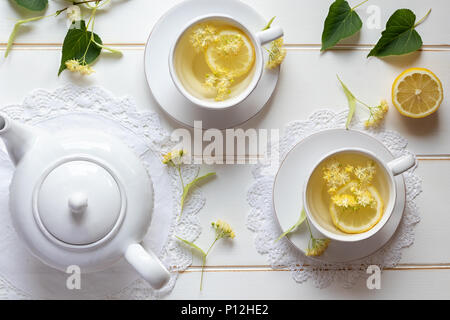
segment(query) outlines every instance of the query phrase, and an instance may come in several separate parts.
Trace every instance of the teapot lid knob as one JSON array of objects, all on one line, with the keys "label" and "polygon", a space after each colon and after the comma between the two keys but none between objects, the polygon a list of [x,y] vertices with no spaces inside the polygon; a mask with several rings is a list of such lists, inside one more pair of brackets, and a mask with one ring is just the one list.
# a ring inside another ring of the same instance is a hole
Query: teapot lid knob
[{"label": "teapot lid knob", "polygon": [[69,196],[68,204],[70,209],[73,214],[81,214],[85,212],[88,205],[88,198],[86,194],[81,192],[77,192]]}]

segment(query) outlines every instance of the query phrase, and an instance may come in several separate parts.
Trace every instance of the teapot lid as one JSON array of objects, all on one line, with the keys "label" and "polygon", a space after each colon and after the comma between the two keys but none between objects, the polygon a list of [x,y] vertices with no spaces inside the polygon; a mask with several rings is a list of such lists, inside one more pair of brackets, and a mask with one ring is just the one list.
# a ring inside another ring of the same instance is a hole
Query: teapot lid
[{"label": "teapot lid", "polygon": [[117,178],[112,171],[97,161],[90,159],[73,159],[58,164],[52,168],[43,176],[41,184],[35,189],[34,198],[34,208],[35,216],[42,227],[58,240],[71,245],[88,245],[104,239],[115,227],[124,213],[126,201]]}]

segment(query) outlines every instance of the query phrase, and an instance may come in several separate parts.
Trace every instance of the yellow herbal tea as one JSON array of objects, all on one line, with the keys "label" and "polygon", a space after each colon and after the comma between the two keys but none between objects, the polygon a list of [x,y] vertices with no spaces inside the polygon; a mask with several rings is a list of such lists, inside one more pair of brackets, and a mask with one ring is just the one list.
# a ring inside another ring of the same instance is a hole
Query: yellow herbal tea
[{"label": "yellow herbal tea", "polygon": [[196,98],[212,101],[222,101],[239,95],[249,86],[254,74],[255,50],[251,41],[243,31],[225,21],[219,20],[210,20],[193,25],[181,36],[174,53],[174,64],[177,75],[185,89]]},{"label": "yellow herbal tea", "polygon": [[321,163],[313,173],[308,184],[307,201],[311,212],[319,224],[329,231],[340,234],[353,234],[366,232],[375,226],[380,220],[384,213],[386,199],[389,199],[389,181],[386,173],[375,160],[363,154],[355,152],[343,152],[332,156]]}]

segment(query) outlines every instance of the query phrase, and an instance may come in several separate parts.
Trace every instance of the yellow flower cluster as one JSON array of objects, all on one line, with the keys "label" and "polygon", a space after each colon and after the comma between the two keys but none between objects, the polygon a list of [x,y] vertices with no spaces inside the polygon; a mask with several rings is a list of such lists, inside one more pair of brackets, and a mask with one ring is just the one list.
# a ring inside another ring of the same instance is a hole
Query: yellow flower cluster
[{"label": "yellow flower cluster", "polygon": [[358,202],[355,196],[351,194],[337,194],[331,197],[333,203],[334,203],[338,206],[344,208],[355,208],[358,206]]},{"label": "yellow flower cluster", "polygon": [[[327,184],[328,192],[332,195],[331,200],[336,206],[347,209],[350,208],[356,211],[361,208],[371,207],[375,209],[377,202],[367,188],[371,183],[376,172],[376,168],[373,161],[368,161],[365,166],[360,166],[354,167],[350,165],[344,166],[337,161],[333,161],[323,169],[323,178]],[[349,185],[350,187],[350,193],[336,193],[337,189]]]},{"label": "yellow flower cluster", "polygon": [[355,195],[357,200],[357,204],[362,207],[369,207],[376,208],[377,203],[370,192],[366,189],[362,188],[359,184],[359,186],[355,186],[351,188],[351,192]]},{"label": "yellow flower cluster", "polygon": [[271,42],[271,48],[267,50],[269,53],[269,58],[266,64],[267,69],[272,69],[278,66],[282,63],[285,58],[286,54],[286,49],[283,48],[283,38],[280,38],[276,40]]},{"label": "yellow flower cluster", "polygon": [[338,188],[346,184],[350,181],[350,175],[349,168],[344,168],[338,161],[333,161],[323,169],[323,178],[326,182],[329,188],[327,192],[332,193],[336,192]]},{"label": "yellow flower cluster", "polygon": [[368,185],[372,182],[373,178],[376,173],[376,169],[374,164],[372,161],[368,161],[365,167],[359,166],[354,169],[354,174],[359,181],[362,185]]},{"label": "yellow flower cluster", "polygon": [[65,64],[68,70],[72,72],[77,72],[83,75],[89,75],[95,72],[93,68],[88,65],[79,64],[81,63],[77,60],[72,59],[65,62]]},{"label": "yellow flower cluster", "polygon": [[205,82],[202,84],[207,87],[216,89],[217,93],[216,94],[215,100],[218,101],[222,101],[226,99],[231,92],[231,86],[234,80],[233,78],[225,74],[223,75],[206,74],[205,78]]},{"label": "yellow flower cluster", "polygon": [[327,239],[321,239],[311,238],[310,243],[307,250],[306,251],[306,256],[319,256],[323,254],[327,248],[331,240]]},{"label": "yellow flower cluster", "polygon": [[224,35],[220,37],[219,36],[217,47],[218,51],[223,55],[236,55],[240,52],[239,51],[244,44],[244,40],[240,34],[234,34],[230,35]]},{"label": "yellow flower cluster", "polygon": [[183,155],[185,154],[184,150],[174,150],[163,155],[162,163],[165,164],[177,165],[181,164]]},{"label": "yellow flower cluster", "polygon": [[190,37],[190,41],[192,45],[196,50],[200,51],[204,50],[208,47],[211,42],[217,41],[217,29],[213,26],[209,24],[201,24],[196,28],[194,29]]},{"label": "yellow flower cluster", "polygon": [[235,234],[231,227],[228,223],[220,219],[216,221],[211,223],[216,232],[216,237],[217,239],[224,238],[235,238]]},{"label": "yellow flower cluster", "polygon": [[373,127],[378,126],[383,119],[388,111],[389,108],[386,100],[382,100],[378,106],[369,108],[370,114],[370,115],[369,119],[365,121],[365,127]]}]

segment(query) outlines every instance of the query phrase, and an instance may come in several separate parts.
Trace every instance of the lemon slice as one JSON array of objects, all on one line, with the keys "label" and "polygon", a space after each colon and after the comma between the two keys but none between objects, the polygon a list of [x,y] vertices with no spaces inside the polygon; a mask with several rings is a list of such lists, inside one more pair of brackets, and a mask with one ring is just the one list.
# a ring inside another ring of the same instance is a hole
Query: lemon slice
[{"label": "lemon slice", "polygon": [[[380,221],[384,211],[384,205],[381,196],[375,187],[369,185],[368,190],[376,201],[378,206],[375,208],[370,207],[362,208],[356,211],[349,209],[345,209],[338,207],[333,203],[330,204],[330,212],[333,223],[338,229],[346,233],[354,234],[366,232],[375,226]],[[352,186],[356,185],[356,182],[351,182],[337,191],[337,194],[344,194],[349,192]]]},{"label": "lemon slice", "polygon": [[[252,44],[246,35],[237,30],[223,30],[218,35],[218,40],[209,46],[205,52],[205,59],[211,71],[216,74],[225,74],[231,77],[239,77],[249,72],[254,64],[255,56],[255,52]],[[230,52],[224,52],[223,45],[237,39],[241,42],[237,50],[230,50]]]},{"label": "lemon slice", "polygon": [[434,73],[427,69],[421,68],[411,68],[406,70],[395,79],[392,89],[392,100],[394,105],[402,115],[412,118],[423,118],[435,112],[440,106],[443,99],[443,90],[441,82],[437,76]]}]

